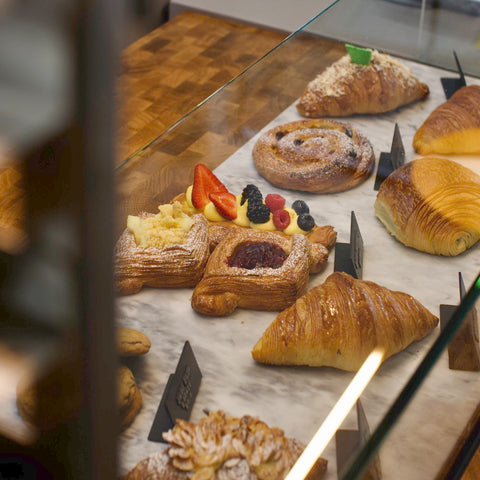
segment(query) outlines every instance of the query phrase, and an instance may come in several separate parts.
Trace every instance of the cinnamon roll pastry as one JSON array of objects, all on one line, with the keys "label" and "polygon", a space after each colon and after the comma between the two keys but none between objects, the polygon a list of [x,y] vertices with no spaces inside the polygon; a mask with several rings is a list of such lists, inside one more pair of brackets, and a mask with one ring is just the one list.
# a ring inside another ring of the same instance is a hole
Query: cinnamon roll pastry
[{"label": "cinnamon roll pastry", "polygon": [[366,65],[361,65],[353,62],[348,54],[344,56],[335,62],[308,84],[297,105],[298,112],[305,117],[342,117],[357,114],[371,114],[388,112],[400,107],[425,98],[429,93],[429,87],[420,81],[407,66],[389,55],[373,50],[370,63]]},{"label": "cinnamon roll pastry", "polygon": [[255,165],[259,173],[275,186],[287,189],[319,193],[330,193],[343,191],[351,188],[366,180],[372,172],[375,160],[373,149],[368,139],[350,125],[326,119],[312,119],[293,122],[277,126],[264,133],[255,143],[252,154]]},{"label": "cinnamon roll pastry", "polygon": [[464,86],[457,91],[444,103],[434,109],[415,134],[413,141],[413,145],[416,151],[422,155],[431,154],[459,154],[480,153],[480,85]]},{"label": "cinnamon roll pastry", "polygon": [[323,284],[311,289],[290,307],[280,313],[264,333],[252,350],[252,356],[257,362],[275,365],[302,365],[315,367],[328,366],[348,371],[358,370],[371,352],[377,347],[383,347],[385,359],[405,349],[408,345],[425,337],[437,326],[438,319],[415,299],[406,293],[393,291],[370,281],[359,280],[343,272],[335,272],[328,277]]},{"label": "cinnamon roll pastry", "polygon": [[321,244],[313,244],[303,235],[287,236],[273,232],[239,228],[234,230],[218,244],[208,260],[203,277],[194,289],[191,301],[192,308],[200,314],[222,316],[231,314],[237,307],[260,310],[281,310],[292,304],[296,299],[306,291],[310,273],[320,271],[327,263],[329,250]]},{"label": "cinnamon roll pastry", "polygon": [[472,171],[456,162],[441,158],[425,157],[413,161],[400,167],[387,177],[380,186],[374,206],[376,215],[388,231],[400,242],[409,247],[435,255],[456,256],[467,250],[480,240],[480,177]]},{"label": "cinnamon roll pastry", "polygon": [[[228,416],[223,411],[216,411],[203,418],[197,423],[178,420],[175,426],[163,435],[168,444],[167,449],[152,455],[139,462],[123,479],[124,480],[202,480],[282,480],[293,466],[305,447],[302,443],[295,439],[286,437],[283,431],[276,427],[271,427],[257,418],[247,415],[240,418]],[[323,477],[327,468],[327,461],[321,457],[314,466],[317,480]]]},{"label": "cinnamon roll pastry", "polygon": [[[177,212],[173,215],[167,214],[159,220],[164,224],[160,229],[155,222],[137,233],[135,225],[145,219],[154,219],[152,214],[143,214],[135,218],[133,224],[126,228],[119,238],[115,248],[115,268],[114,279],[117,292],[124,295],[137,293],[144,286],[156,287],[161,288],[194,286],[200,280],[210,253],[208,234],[208,223],[203,215],[195,215],[190,217],[182,213],[182,221],[186,221],[180,228],[175,220],[181,214]],[[172,208],[182,210],[179,205]],[[142,235],[145,229],[149,235]]]}]

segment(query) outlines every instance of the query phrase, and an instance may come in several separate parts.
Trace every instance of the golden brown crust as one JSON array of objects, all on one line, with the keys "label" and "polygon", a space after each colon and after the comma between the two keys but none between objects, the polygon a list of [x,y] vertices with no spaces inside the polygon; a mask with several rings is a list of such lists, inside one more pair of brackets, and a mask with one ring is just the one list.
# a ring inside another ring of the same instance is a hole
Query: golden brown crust
[{"label": "golden brown crust", "polygon": [[427,85],[419,81],[407,67],[389,55],[373,51],[371,63],[367,66],[359,65],[351,62],[349,55],[344,56],[329,67],[309,83],[298,104],[297,108],[300,114],[307,117],[340,117],[361,114],[384,113],[424,98],[430,93]]},{"label": "golden brown crust", "polygon": [[[209,259],[202,279],[194,289],[192,297],[192,306],[197,312],[208,315],[228,315],[238,307],[261,310],[280,310],[290,305],[302,294],[306,291],[310,273],[320,271],[325,265],[328,259],[328,250],[322,244],[313,244],[303,235],[286,236],[281,234],[250,229],[233,229],[231,233],[220,242]],[[288,255],[280,268],[259,268],[249,269],[229,266],[227,262],[237,247],[248,242],[267,242],[280,247]]]},{"label": "golden brown crust", "polygon": [[[140,462],[125,476],[123,480],[138,480],[142,479],[159,480],[186,480],[190,479],[213,480],[282,480],[286,475],[304,449],[304,445],[294,439],[287,438],[282,430],[267,425],[254,417],[246,415],[240,418],[227,416],[222,411],[212,412],[197,423],[178,420],[173,429],[164,434],[165,440],[169,442],[167,450],[151,455]],[[319,459],[316,468],[318,480],[323,476],[327,467],[327,460]]]},{"label": "golden brown crust", "polygon": [[413,145],[416,151],[423,155],[435,153],[439,154],[480,153],[480,85],[464,86],[457,91],[444,103],[435,108],[415,134],[413,141]]},{"label": "golden brown crust", "polygon": [[329,276],[323,284],[313,288],[297,300],[294,305],[280,313],[266,330],[253,349],[252,355],[255,360],[261,363],[281,365],[329,366],[353,372],[359,368],[372,350],[377,346],[385,348],[385,359],[402,350],[414,341],[422,339],[432,331],[438,323],[438,319],[410,295],[400,292],[395,292],[371,282],[358,280],[343,272],[335,272]]},{"label": "golden brown crust", "polygon": [[136,356],[146,354],[150,350],[151,342],[147,335],[135,329],[124,327],[117,327],[117,351],[120,356],[127,357]]},{"label": "golden brown crust", "polygon": [[321,193],[337,192],[352,188],[367,179],[372,171],[375,159],[373,149],[369,141],[352,126],[331,120],[321,119],[313,119],[292,122],[275,127],[262,134],[255,144],[252,153],[255,165],[259,173],[275,186],[287,189]]},{"label": "golden brown crust", "polygon": [[480,238],[480,177],[470,170],[455,162],[443,158],[426,157],[412,161],[396,170],[381,184],[375,203],[375,213],[387,230],[406,246],[436,255],[453,256],[458,255],[474,245]]},{"label": "golden brown crust", "polygon": [[136,384],[133,372],[128,367],[121,365],[118,370],[117,375],[117,382],[118,386],[117,395],[117,401],[120,414],[120,419],[121,423],[120,428],[124,429],[129,426],[137,415],[142,405],[142,398],[141,393]]},{"label": "golden brown crust", "polygon": [[117,291],[122,295],[137,293],[143,286],[160,287],[166,288],[194,286],[202,276],[205,265],[209,255],[208,230],[208,223],[203,215],[193,215],[194,223],[187,235],[186,243],[170,245],[163,248],[149,247],[143,248],[136,245],[134,235],[126,228],[118,240],[115,250],[115,283]]}]

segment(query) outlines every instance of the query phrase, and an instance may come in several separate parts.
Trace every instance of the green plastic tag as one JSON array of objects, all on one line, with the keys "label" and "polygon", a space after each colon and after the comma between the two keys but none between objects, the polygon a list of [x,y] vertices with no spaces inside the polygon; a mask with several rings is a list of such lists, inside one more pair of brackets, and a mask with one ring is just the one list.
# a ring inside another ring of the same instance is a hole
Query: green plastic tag
[{"label": "green plastic tag", "polygon": [[372,52],[370,49],[355,46],[348,44],[344,44],[350,56],[352,62],[357,64],[364,65],[369,65],[371,60]]}]

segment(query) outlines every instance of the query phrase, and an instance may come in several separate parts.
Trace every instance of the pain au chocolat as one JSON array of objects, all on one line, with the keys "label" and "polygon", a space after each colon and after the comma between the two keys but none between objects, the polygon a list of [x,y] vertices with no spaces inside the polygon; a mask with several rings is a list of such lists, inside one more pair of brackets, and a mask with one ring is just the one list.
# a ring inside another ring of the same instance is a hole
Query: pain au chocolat
[{"label": "pain au chocolat", "polygon": [[461,87],[444,103],[435,108],[416,132],[413,141],[413,145],[416,151],[422,155],[435,154],[457,154],[480,153],[480,86],[476,85]]},{"label": "pain au chocolat", "polygon": [[374,206],[376,215],[388,231],[400,242],[409,247],[435,255],[456,256],[467,250],[480,240],[480,176],[456,162],[444,158],[424,157],[410,162],[402,166],[389,175],[380,186]]},{"label": "pain au chocolat", "polygon": [[358,370],[371,352],[377,347],[384,348],[384,359],[401,351],[414,341],[422,339],[434,329],[439,320],[415,299],[406,293],[393,291],[370,281],[359,280],[343,272],[335,272],[328,277],[323,284],[312,288],[295,302],[292,306],[281,312],[265,331],[252,350],[252,357],[259,363],[275,365],[300,365],[316,367],[327,366],[349,371]]},{"label": "pain au chocolat", "polygon": [[[168,443],[167,449],[151,455],[138,463],[122,480],[244,480],[283,480],[304,449],[304,445],[295,439],[286,437],[281,429],[269,426],[255,417],[248,415],[239,418],[230,416],[221,411],[216,411],[203,418],[197,423],[184,421],[179,419],[173,428],[164,434],[164,438]],[[327,461],[321,457],[314,466],[316,479],[320,480],[325,474],[327,467]]]},{"label": "pain au chocolat", "polygon": [[279,311],[292,304],[307,288],[310,273],[321,271],[326,264],[329,253],[328,249],[320,243],[312,243],[303,235],[286,236],[280,233],[250,229],[237,228],[231,231],[217,246],[209,258],[202,278],[194,289],[191,300],[192,308],[199,313],[206,315],[222,316],[231,314],[237,307],[259,310]]},{"label": "pain au chocolat", "polygon": [[331,65],[308,84],[297,105],[298,112],[305,117],[342,117],[357,114],[372,114],[389,112],[397,108],[425,98],[429,93],[429,87],[420,81],[407,66],[389,55],[373,50],[369,65],[355,64],[347,54]]},{"label": "pain au chocolat", "polygon": [[255,144],[252,153],[253,159],[258,172],[272,184],[280,188],[318,193],[330,193],[343,191],[354,187],[367,179],[372,172],[375,160],[373,149],[367,138],[350,125],[326,119],[312,119],[292,122],[274,127],[261,135]]}]

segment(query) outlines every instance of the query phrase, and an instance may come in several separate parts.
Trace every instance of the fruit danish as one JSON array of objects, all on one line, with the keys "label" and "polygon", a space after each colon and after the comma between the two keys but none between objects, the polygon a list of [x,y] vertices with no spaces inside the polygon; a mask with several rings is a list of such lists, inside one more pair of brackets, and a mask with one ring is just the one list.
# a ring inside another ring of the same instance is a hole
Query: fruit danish
[{"label": "fruit danish", "polygon": [[395,238],[406,246],[435,255],[456,256],[467,250],[480,240],[480,177],[472,171],[456,162],[441,158],[425,157],[417,159],[402,166],[389,175],[381,184],[374,206],[376,215],[387,229]]},{"label": "fruit danish", "polygon": [[275,186],[287,189],[319,193],[330,193],[343,191],[351,188],[366,180],[372,172],[375,159],[373,149],[369,141],[352,126],[331,120],[321,119],[312,119],[292,122],[274,127],[260,136],[254,146],[252,154],[255,165],[259,173]]},{"label": "fruit danish", "polygon": [[[178,420],[173,428],[164,434],[164,438],[168,443],[167,449],[152,455],[139,462],[122,480],[187,480],[191,479],[212,480],[282,480],[293,466],[305,447],[300,441],[286,437],[281,429],[269,426],[257,418],[247,415],[240,418],[228,416],[223,411],[216,411],[203,418],[197,423]],[[326,472],[328,462],[321,457],[314,466],[316,479],[320,480]]]},{"label": "fruit danish", "polygon": [[238,307],[261,310],[281,310],[292,304],[296,299],[306,291],[310,273],[320,271],[328,260],[329,250],[321,244],[313,244],[303,235],[286,236],[278,233],[248,229],[233,229],[218,245],[209,258],[203,277],[194,289],[191,302],[193,309],[201,314],[222,316],[230,314]]},{"label": "fruit danish", "polygon": [[252,350],[252,356],[257,362],[275,365],[303,365],[316,367],[327,366],[349,371],[356,371],[360,367],[374,348],[381,347],[385,350],[384,359],[404,349],[411,343],[427,336],[437,325],[438,319],[415,299],[406,293],[393,291],[369,281],[359,280],[343,272],[335,272],[329,276],[323,284],[312,288],[289,308],[281,312],[267,329]]},{"label": "fruit danish", "polygon": [[472,85],[463,87],[457,91],[444,103],[438,106],[428,117],[415,134],[413,141],[413,145],[416,151],[422,155],[433,154],[457,154],[480,153],[480,85]]},{"label": "fruit danish", "polygon": [[194,286],[200,279],[210,253],[208,238],[208,223],[205,217],[201,215],[195,215],[191,217],[183,213],[182,208],[178,202],[171,205],[163,205],[159,207],[160,211],[158,215],[144,214],[138,217],[129,217],[127,227],[121,235],[116,245],[115,252],[115,271],[114,276],[117,292],[125,295],[136,293],[144,286],[159,287],[181,287]]},{"label": "fruit danish", "polygon": [[297,105],[298,112],[305,117],[342,117],[357,114],[371,114],[388,112],[400,107],[425,98],[430,93],[427,85],[419,81],[410,69],[399,61],[388,55],[374,50],[371,54],[371,58],[368,64],[360,64],[353,61],[351,56],[347,54],[331,65],[308,84]]}]

